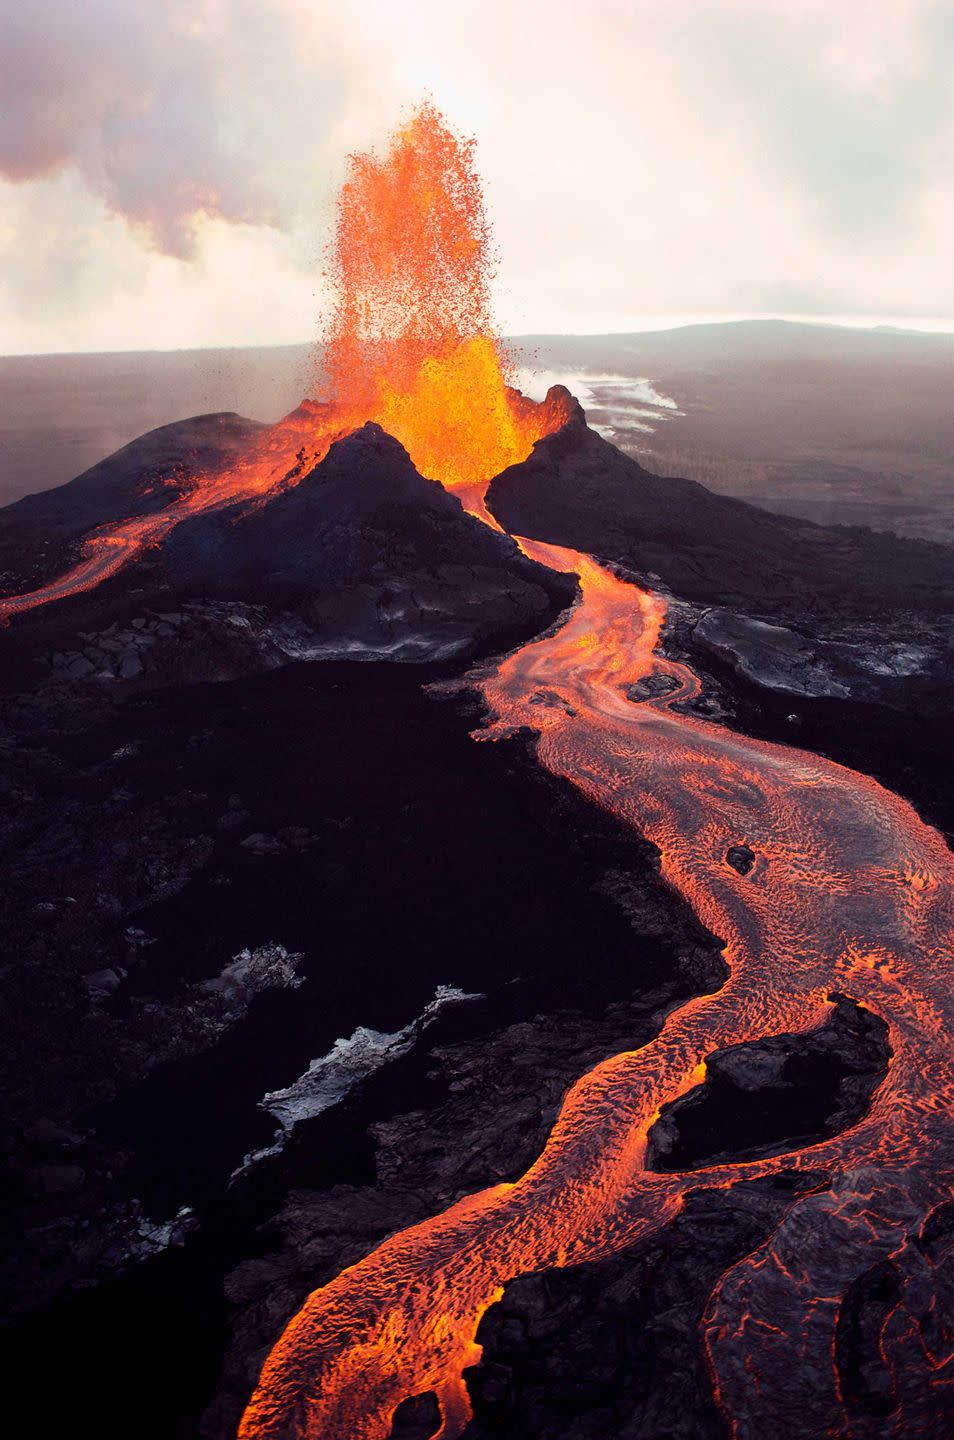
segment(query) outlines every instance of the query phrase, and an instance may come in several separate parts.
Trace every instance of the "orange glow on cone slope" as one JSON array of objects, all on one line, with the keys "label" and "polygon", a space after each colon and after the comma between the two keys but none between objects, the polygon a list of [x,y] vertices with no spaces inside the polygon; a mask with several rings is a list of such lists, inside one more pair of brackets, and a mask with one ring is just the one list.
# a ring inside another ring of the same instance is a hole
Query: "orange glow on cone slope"
[{"label": "orange glow on cone slope", "polygon": [[280,487],[294,484],[324,457],[333,441],[372,420],[400,441],[421,473],[458,492],[465,507],[489,521],[482,496],[491,477],[528,456],[536,440],[560,427],[569,416],[559,403],[535,404],[508,385],[508,368],[492,324],[489,293],[493,270],[490,233],[473,159],[474,141],[455,136],[434,106],[425,103],[397,130],[384,156],[353,155],[340,195],[331,272],[337,294],[325,337],[325,399],[308,401],[250,445],[241,459],[221,470],[199,474],[161,513],[104,527],[86,540],[79,562],[69,572],[35,592],[0,599],[0,622],[40,605],[94,588],[189,516],[233,504],[261,502]]}]

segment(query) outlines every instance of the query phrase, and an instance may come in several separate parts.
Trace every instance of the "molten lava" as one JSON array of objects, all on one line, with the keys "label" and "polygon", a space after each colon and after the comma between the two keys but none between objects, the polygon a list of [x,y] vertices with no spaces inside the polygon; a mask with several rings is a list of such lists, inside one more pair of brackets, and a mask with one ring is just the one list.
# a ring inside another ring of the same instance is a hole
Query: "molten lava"
[{"label": "molten lava", "polygon": [[340,195],[334,265],[338,302],[332,317],[325,361],[331,395],[376,422],[403,443],[419,471],[451,488],[478,486],[526,456],[542,433],[540,407],[530,406],[507,385],[507,371],[491,320],[490,291],[493,269],[490,233],[473,159],[474,141],[454,136],[431,105],[423,105],[397,133],[385,157],[355,156]]},{"label": "molten lava", "polygon": [[[603,1258],[659,1230],[676,1214],[687,1191],[788,1171],[817,1172],[819,1185],[794,1199],[773,1236],[724,1275],[710,1299],[702,1329],[717,1400],[739,1440],[790,1434],[815,1437],[943,1436],[952,1393],[951,1275],[930,1243],[954,1179],[951,952],[954,945],[954,860],[941,838],[904,802],[871,780],[818,757],[732,733],[672,708],[699,688],[690,671],[653,656],[665,606],[579,554],[523,541],[534,560],[579,573],[583,598],[563,628],[474,677],[497,721],[474,738],[497,739],[525,726],[537,732],[539,762],[650,838],[661,850],[664,877],[726,943],[729,978],[718,993],[697,996],[668,1017],[656,1040],[599,1064],[570,1090],[542,1155],[517,1184],[495,1186],[394,1237],[311,1296],[274,1345],[240,1427],[240,1440],[386,1440],[395,1407],[405,1398],[434,1390],[443,1412],[440,1440],[459,1435],[470,1413],[462,1369],[473,1362],[480,1317],[516,1275]],[[717,1164],[682,1175],[646,1169],[648,1134],[662,1109],[704,1081],[706,1058],[719,1049],[776,1034],[806,1032],[825,1022],[833,993],[847,993],[888,1021],[893,1059],[866,1117],[837,1137],[767,1159]],[[894,1267],[899,1295],[884,1319],[879,1347],[899,1394],[892,1417],[847,1414],[835,1359],[835,1327],[852,1284],[882,1261]],[[665,697],[634,704],[625,690],[656,667],[681,683]],[[730,845],[750,845],[758,861],[744,877],[725,860]]]},{"label": "molten lava", "polygon": [[492,324],[490,298],[493,263],[490,233],[473,159],[474,141],[455,136],[434,106],[425,103],[399,128],[384,156],[354,155],[340,195],[331,273],[336,295],[324,343],[325,393],[321,402],[307,401],[253,444],[240,461],[220,470],[195,474],[162,512],[106,526],[85,540],[79,562],[66,574],[36,591],[0,599],[0,620],[97,586],[191,515],[228,506],[261,503],[280,488],[294,484],[323,459],[333,441],[373,420],[403,443],[420,473],[458,492],[464,507],[490,522],[482,500],[489,480],[506,467],[527,458],[536,440],[565,424],[570,412],[558,393],[537,405],[511,387],[505,358]]},{"label": "molten lava", "polygon": [[[470,1412],[462,1371],[477,1358],[476,1326],[510,1280],[521,1273],[602,1258],[657,1230],[676,1214],[687,1191],[790,1170],[818,1172],[818,1185],[796,1197],[770,1240],[727,1272],[710,1298],[703,1330],[717,1400],[740,1440],[775,1434],[866,1437],[885,1434],[885,1416],[846,1412],[834,1355],[834,1333],[850,1287],[876,1263],[890,1263],[898,1291],[880,1329],[880,1355],[894,1376],[896,1434],[942,1436],[954,1362],[937,1215],[950,1196],[954,1167],[951,952],[954,945],[954,861],[939,835],[875,781],[796,750],[750,740],[673,708],[697,688],[689,671],[655,658],[664,605],[583,556],[526,541],[533,559],[580,574],[582,600],[563,627],[474,677],[496,721],[477,738],[494,738],[526,726],[538,734],[538,760],[658,845],[665,878],[725,942],[729,977],[719,992],[697,997],[669,1015],[654,1041],[599,1064],[570,1090],[544,1151],[519,1182],[486,1190],[393,1237],[310,1297],[273,1347],[241,1424],[241,1440],[386,1440],[395,1407],[405,1398],[434,1390],[442,1408],[441,1440],[459,1435]],[[307,472],[335,438],[372,418],[401,439],[421,471],[455,488],[478,514],[487,480],[568,418],[559,399],[538,407],[512,391],[489,318],[490,247],[470,143],[460,141],[426,105],[400,130],[384,158],[355,157],[340,202],[335,269],[339,292],[326,347],[329,398],[304,404],[228,470],[199,476],[160,514],[123,522],[91,536],[78,566],[42,591],[0,602],[0,617],[89,588],[190,515],[227,505],[260,503]],[[767,1159],[662,1175],[646,1168],[649,1131],[663,1108],[704,1080],[707,1056],[729,1045],[820,1026],[835,992],[848,993],[887,1021],[894,1058],[865,1118],[836,1138]],[[626,688],[656,667],[666,667],[680,687],[665,697],[634,704]],[[725,860],[728,849],[749,846],[757,862],[744,876]]]}]

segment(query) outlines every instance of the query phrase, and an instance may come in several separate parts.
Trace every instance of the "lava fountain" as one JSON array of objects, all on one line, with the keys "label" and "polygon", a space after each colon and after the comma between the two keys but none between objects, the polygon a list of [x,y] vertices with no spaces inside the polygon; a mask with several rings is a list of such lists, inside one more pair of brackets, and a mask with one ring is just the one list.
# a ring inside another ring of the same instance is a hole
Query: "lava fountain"
[{"label": "lava fountain", "polygon": [[[241,1423],[240,1440],[387,1440],[395,1407],[405,1398],[433,1390],[443,1410],[440,1440],[459,1436],[470,1414],[463,1370],[480,1355],[475,1338],[480,1318],[517,1274],[608,1256],[656,1231],[677,1213],[687,1191],[793,1170],[812,1174],[769,1239],[725,1274],[709,1300],[703,1335],[716,1397],[738,1440],[771,1432],[816,1437],[947,1436],[954,1388],[953,1263],[942,1220],[954,1177],[951,950],[954,943],[954,860],[938,834],[874,781],[807,753],[748,739],[674,708],[697,688],[693,675],[655,655],[665,605],[581,555],[523,541],[534,560],[579,574],[583,598],[562,627],[474,677],[492,721],[476,738],[494,740],[523,727],[537,733],[539,762],[656,843],[664,879],[690,902],[702,921],[725,941],[729,978],[718,993],[697,997],[669,1015],[654,1041],[599,1064],[572,1087],[541,1156],[517,1183],[488,1189],[393,1237],[311,1296],[277,1340]],[[212,508],[265,502],[275,489],[296,483],[338,437],[371,418],[400,438],[421,470],[453,488],[479,514],[486,480],[568,419],[561,395],[538,407],[513,392],[489,316],[490,244],[469,142],[455,138],[432,107],[424,106],[399,130],[384,158],[354,157],[340,200],[334,269],[339,293],[326,343],[327,392],[280,423],[237,466],[197,477],[159,515],[131,520],[91,536],[79,565],[44,590],[0,602],[0,616],[91,587],[188,516]],[[892,1063],[864,1118],[832,1139],[767,1159],[662,1175],[647,1168],[648,1136],[662,1108],[704,1081],[707,1058],[727,1045],[819,1027],[836,993],[849,995],[887,1021]],[[891,1413],[851,1411],[842,1393],[833,1339],[851,1285],[877,1264],[890,1267],[895,1290],[877,1338],[881,1362],[893,1378]],[[640,705],[626,697],[631,682],[666,664],[679,688]],[[745,843],[758,860],[744,877],[725,860],[730,846]]]},{"label": "lava fountain", "polygon": [[364,419],[373,419],[403,444],[420,472],[480,499],[490,478],[527,456],[536,440],[568,418],[558,405],[537,406],[508,385],[509,368],[491,320],[490,288],[493,277],[493,253],[480,182],[473,163],[474,140],[455,136],[431,105],[425,104],[398,130],[385,157],[355,156],[340,195],[333,267],[337,300],[327,337],[325,362],[330,395]]},{"label": "lava fountain", "polygon": [[226,468],[190,474],[163,510],[105,526],[84,540],[78,564],[35,592],[0,598],[0,623],[37,606],[94,588],[194,514],[227,507],[266,503],[270,495],[297,482],[323,459],[333,441],[373,420],[403,443],[419,471],[457,493],[465,507],[492,524],[482,502],[488,481],[506,467],[527,457],[537,439],[559,428],[569,417],[569,397],[557,390],[537,405],[510,385],[511,369],[493,326],[490,301],[493,261],[491,235],[473,155],[475,141],[457,136],[434,107],[425,103],[398,129],[384,155],[353,154],[340,194],[330,269],[335,298],[324,334],[324,373],[320,397],[306,400]]}]

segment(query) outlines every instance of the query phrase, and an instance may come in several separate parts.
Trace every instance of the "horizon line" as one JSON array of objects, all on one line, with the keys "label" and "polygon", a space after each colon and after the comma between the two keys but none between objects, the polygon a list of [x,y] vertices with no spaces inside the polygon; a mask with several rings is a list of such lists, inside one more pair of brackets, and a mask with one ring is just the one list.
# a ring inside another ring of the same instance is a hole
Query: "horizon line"
[{"label": "horizon line", "polygon": [[[710,315],[691,315],[647,316],[618,330],[530,330],[506,333],[500,337],[506,343],[525,340],[602,339],[622,338],[637,335],[657,335],[684,329],[720,328],[750,324],[782,324],[822,330],[826,329],[925,337],[954,337],[954,318],[927,319],[920,317],[797,314],[789,312],[753,312]],[[312,338],[284,341],[255,341],[231,344],[194,344],[142,347],[134,345],[96,349],[7,351],[0,353],[0,360],[97,356],[181,354],[317,348],[321,342]]]}]

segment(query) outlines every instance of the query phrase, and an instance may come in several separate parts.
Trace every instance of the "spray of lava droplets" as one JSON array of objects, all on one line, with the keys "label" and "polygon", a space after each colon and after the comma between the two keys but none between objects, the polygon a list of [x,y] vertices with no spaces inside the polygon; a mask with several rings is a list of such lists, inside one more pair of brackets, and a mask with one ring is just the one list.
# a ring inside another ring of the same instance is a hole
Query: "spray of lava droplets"
[{"label": "spray of lava droplets", "polygon": [[339,201],[334,270],[338,298],[327,337],[325,362],[332,396],[399,439],[420,471],[456,491],[482,492],[491,477],[527,456],[537,438],[562,424],[567,414],[530,403],[507,383],[507,366],[492,326],[490,300],[493,258],[481,187],[473,162],[474,141],[453,135],[432,105],[423,105],[397,133],[385,157],[355,155]]},{"label": "spray of lava droplets", "polygon": [[492,524],[482,500],[489,480],[507,466],[525,459],[538,439],[560,427],[568,417],[564,395],[557,392],[538,405],[509,385],[509,366],[492,324],[490,293],[493,268],[491,237],[473,157],[474,141],[456,136],[433,105],[424,104],[398,129],[384,155],[353,154],[339,200],[331,271],[336,297],[325,333],[323,399],[306,401],[225,468],[189,475],[163,511],[105,526],[85,539],[77,565],[37,591],[0,599],[0,623],[23,611],[94,588],[190,516],[229,506],[261,503],[279,488],[295,484],[325,456],[332,442],[373,420],[402,443],[420,472],[456,492],[466,508]]},{"label": "spray of lava droplets", "polygon": [[[954,946],[954,862],[943,841],[906,803],[868,779],[818,757],[748,739],[673,708],[698,689],[692,674],[655,656],[665,605],[580,555],[525,541],[524,550],[539,562],[579,574],[583,599],[563,627],[475,676],[495,723],[481,737],[494,740],[523,727],[538,732],[538,761],[656,843],[664,877],[726,943],[727,982],[672,1012],[649,1045],[605,1060],[571,1088],[542,1155],[516,1184],[487,1189],[389,1240],[310,1297],[276,1342],[241,1423],[241,1440],[386,1440],[399,1401],[432,1390],[443,1410],[438,1440],[459,1436],[471,1412],[462,1370],[480,1357],[475,1333],[481,1316],[517,1274],[605,1257],[655,1232],[678,1212],[687,1191],[792,1171],[810,1174],[772,1235],[723,1274],[708,1301],[701,1333],[716,1398],[736,1440],[758,1440],[767,1433],[873,1440],[889,1435],[941,1440],[951,1434],[954,1352],[951,1193],[954,1170],[951,953]],[[79,567],[43,591],[2,603],[7,614],[92,586],[191,513],[265,498],[277,486],[295,483],[339,435],[372,418],[399,436],[422,471],[450,484],[480,514],[484,481],[565,419],[560,399],[538,408],[512,391],[488,320],[489,242],[469,144],[454,138],[432,107],[423,107],[399,133],[385,158],[355,157],[342,196],[337,238],[339,296],[327,347],[331,397],[301,406],[237,467],[198,478],[160,515],[128,522],[93,536]],[[649,1134],[662,1109],[704,1081],[707,1058],[723,1047],[823,1024],[834,993],[848,994],[886,1019],[892,1064],[866,1115],[836,1137],[765,1159],[660,1175],[647,1166]],[[886,1381],[871,1407],[843,1394],[835,1337],[851,1291],[878,1267],[890,1277],[890,1300],[878,1311],[877,1358]],[[662,666],[678,688],[638,706],[626,697],[632,682]],[[759,860],[747,877],[725,863],[728,846],[746,842]]]}]

